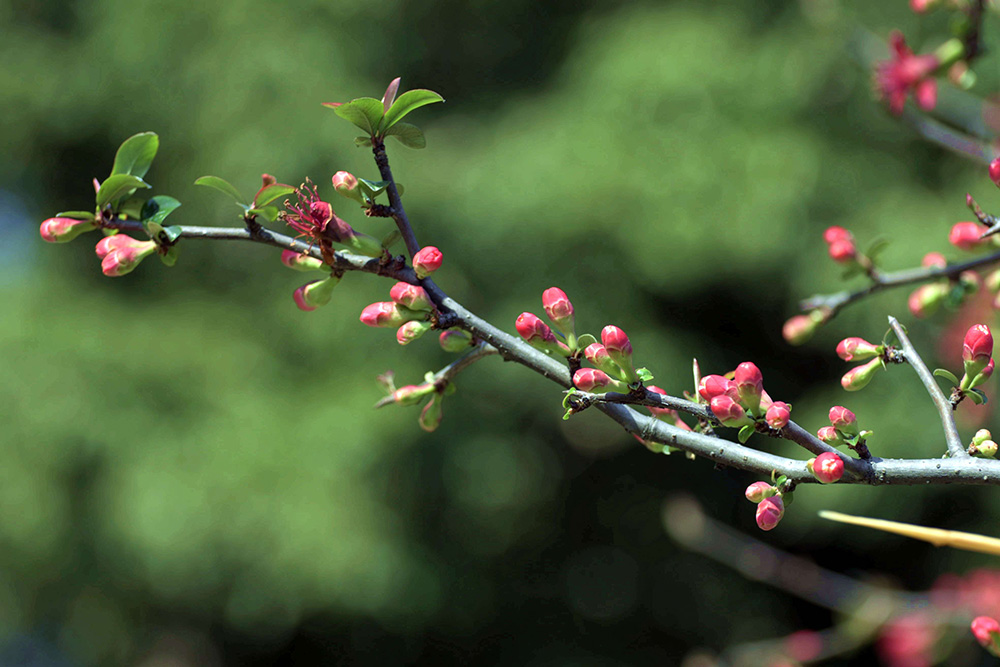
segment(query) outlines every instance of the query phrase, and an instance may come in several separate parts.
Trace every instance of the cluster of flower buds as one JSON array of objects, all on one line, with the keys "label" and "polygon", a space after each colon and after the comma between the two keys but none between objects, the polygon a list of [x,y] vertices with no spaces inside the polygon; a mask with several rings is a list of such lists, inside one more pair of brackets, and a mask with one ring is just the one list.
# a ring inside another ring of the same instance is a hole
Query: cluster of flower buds
[{"label": "cluster of flower buds", "polygon": [[418,424],[424,431],[431,432],[437,429],[443,418],[442,406],[444,394],[454,393],[454,385],[448,384],[440,388],[434,381],[430,373],[423,384],[415,385],[407,385],[397,389],[394,385],[394,380],[392,372],[388,372],[377,379],[388,395],[376,404],[376,407],[392,404],[406,406],[416,405],[425,401],[418,420]]},{"label": "cluster of flower buds", "polygon": [[405,345],[419,338],[432,328],[434,324],[430,321],[434,307],[425,290],[421,287],[398,281],[390,290],[391,301],[373,303],[365,307],[360,316],[360,321],[365,325],[378,328],[397,328],[396,338],[401,345]]},{"label": "cluster of flower buds", "polygon": [[45,242],[56,243],[67,243],[83,233],[97,229],[99,226],[93,216],[85,219],[77,219],[69,217],[55,217],[45,220],[40,227],[40,234]]},{"label": "cluster of flower buds", "polygon": [[841,341],[836,348],[838,356],[846,362],[870,360],[864,364],[854,367],[843,376],[841,382],[843,388],[848,391],[857,391],[867,386],[876,373],[886,367],[883,357],[886,351],[886,345],[875,345],[859,337],[849,337]]},{"label": "cluster of flower buds", "polygon": [[801,345],[810,340],[822,324],[826,322],[830,315],[829,308],[816,308],[807,313],[793,316],[783,324],[782,335],[786,342],[792,345]]},{"label": "cluster of flower buds", "polygon": [[760,369],[752,362],[743,362],[733,371],[725,375],[708,375],[701,378],[698,389],[699,396],[708,403],[712,412],[724,425],[749,430],[741,431],[741,441],[745,442],[753,430],[755,422],[763,421],[771,428],[777,430],[785,427],[790,419],[791,405],[781,401],[773,401],[763,388],[763,379]]},{"label": "cluster of flower buds", "polygon": [[154,241],[140,241],[124,234],[115,234],[104,238],[96,245],[96,253],[101,261],[102,272],[109,277],[117,277],[122,276],[134,270],[142,260],[157,251],[158,247]]},{"label": "cluster of flower buds", "polygon": [[[514,323],[518,333],[527,343],[540,350],[568,357],[577,352],[578,342],[575,331],[574,308],[564,291],[556,287],[552,287],[545,290],[542,295],[542,305],[547,317],[562,340],[558,340],[552,329],[533,313],[523,312]],[[604,379],[598,376],[593,378],[590,388],[602,386]],[[583,389],[580,385],[576,387]]]},{"label": "cluster of flower buds", "polygon": [[825,452],[809,460],[806,465],[808,469],[818,481],[824,484],[834,483],[838,481],[842,478],[845,466],[844,462],[837,454],[830,452]]},{"label": "cluster of flower buds", "polygon": [[986,429],[980,429],[973,437],[972,442],[968,448],[968,453],[972,456],[982,458],[996,458],[998,451],[998,445],[992,438],[991,432]]},{"label": "cluster of flower buds", "polygon": [[835,261],[842,264],[847,264],[857,261],[858,253],[853,236],[847,229],[837,226],[831,226],[824,231],[824,240],[828,246],[828,252],[831,258]]},{"label": "cluster of flower buds", "polygon": [[972,621],[971,626],[971,631],[978,642],[993,656],[1000,657],[1000,623],[992,617],[986,616],[979,616]]},{"label": "cluster of flower buds", "polygon": [[994,361],[992,357],[993,347],[993,337],[987,325],[983,324],[976,324],[968,330],[964,339],[962,356],[964,364],[964,375],[958,387],[965,392],[981,384],[992,375],[994,367]]},{"label": "cluster of flower buds", "polygon": [[838,447],[846,445],[852,449],[860,445],[873,432],[869,430],[862,431],[859,427],[855,414],[844,406],[833,406],[829,412],[830,426],[821,427],[817,432],[818,439],[831,446]]},{"label": "cluster of flower buds", "polygon": [[745,492],[745,497],[750,501],[757,504],[756,521],[759,528],[765,531],[769,531],[775,528],[783,517],[785,506],[782,494],[776,486],[760,480],[748,486]]},{"label": "cluster of flower buds", "polygon": [[[634,386],[644,378],[650,377],[645,369],[635,370],[632,358],[632,347],[628,336],[618,326],[608,325],[601,330],[601,343],[593,342],[583,350],[584,357],[597,368],[581,368],[574,374],[573,383],[579,389],[586,391],[627,391],[630,385]],[[567,352],[572,352],[572,348],[567,347]],[[574,346],[579,341],[573,339]],[[588,336],[589,340],[593,340],[593,336]]]}]

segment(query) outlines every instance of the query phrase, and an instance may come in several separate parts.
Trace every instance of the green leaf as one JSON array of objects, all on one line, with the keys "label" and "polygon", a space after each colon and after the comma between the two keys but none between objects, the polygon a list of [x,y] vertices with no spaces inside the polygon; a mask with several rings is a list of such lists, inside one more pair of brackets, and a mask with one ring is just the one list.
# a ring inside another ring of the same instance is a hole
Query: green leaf
[{"label": "green leaf", "polygon": [[436,102],[444,102],[444,98],[436,92],[424,89],[414,89],[406,92],[399,96],[385,115],[382,124],[382,131],[385,132],[411,112],[419,107]]},{"label": "green leaf", "polygon": [[373,98],[363,97],[334,108],[334,112],[339,116],[349,121],[372,136],[376,135],[383,117],[383,106],[381,101]]},{"label": "green leaf", "polygon": [[237,203],[246,205],[246,201],[237,189],[228,182],[221,178],[208,175],[210,176],[203,176],[197,179],[194,184],[212,188],[227,194],[234,198]]},{"label": "green leaf", "polygon": [[399,122],[391,127],[385,134],[387,136],[393,136],[405,146],[414,149],[421,149],[426,147],[426,139],[421,129],[414,125],[407,123]]},{"label": "green leaf", "polygon": [[64,211],[56,214],[54,217],[62,217],[80,220],[94,220],[96,217],[93,211]]},{"label": "green leaf", "polygon": [[977,390],[973,389],[966,390],[966,394],[975,404],[980,405],[985,402],[985,395],[981,392]]},{"label": "green leaf", "polygon": [[372,142],[371,137],[367,136],[359,136],[354,139],[354,142],[357,147],[370,147],[373,145]]},{"label": "green leaf", "polygon": [[942,368],[938,368],[933,371],[933,375],[935,376],[944,378],[950,381],[954,386],[958,386],[959,382],[958,378],[954,374],[947,370]]},{"label": "green leaf", "polygon": [[261,189],[256,196],[253,204],[257,209],[265,206],[276,199],[283,197],[295,192],[295,187],[287,185],[275,183],[267,186]]},{"label": "green leaf", "polygon": [[163,228],[163,233],[166,238],[171,244],[179,238],[182,232],[182,228],[179,226],[173,225],[175,226],[168,226]]},{"label": "green leaf", "polygon": [[151,186],[138,177],[130,174],[115,174],[106,179],[100,186],[96,196],[97,207],[101,208],[113,201],[128,196],[138,188],[148,188]]},{"label": "green leaf", "polygon": [[782,493],[781,497],[782,497],[783,504],[786,508],[790,506],[794,501],[794,493],[790,491]]},{"label": "green leaf", "polygon": [[596,343],[597,339],[591,334],[584,334],[579,336],[577,340],[579,349],[585,349],[590,345]]},{"label": "green leaf", "polygon": [[261,217],[273,223],[278,217],[281,211],[275,206],[264,206],[266,207],[248,209],[247,213]]},{"label": "green leaf", "polygon": [[146,201],[141,210],[140,219],[144,221],[162,223],[165,219],[172,211],[181,206],[181,202],[172,197],[163,195],[153,197]]},{"label": "green leaf", "polygon": [[117,151],[113,166],[112,175],[119,174],[130,174],[141,178],[146,174],[154,159],[158,149],[159,143],[158,136],[152,132],[145,132],[131,136],[123,142]]},{"label": "green leaf", "polygon": [[865,254],[875,264],[879,256],[889,245],[889,240],[885,238],[878,238],[870,244]]},{"label": "green leaf", "polygon": [[170,267],[175,265],[177,261],[179,253],[179,246],[175,245],[170,245],[164,254],[157,253],[162,262],[167,266]]},{"label": "green leaf", "polygon": [[738,439],[741,444],[745,444],[749,438],[753,435],[755,429],[753,425],[748,424],[742,427],[738,433]]},{"label": "green leaf", "polygon": [[653,374],[646,368],[641,368],[636,371],[639,379],[643,382],[651,382],[654,378]]}]

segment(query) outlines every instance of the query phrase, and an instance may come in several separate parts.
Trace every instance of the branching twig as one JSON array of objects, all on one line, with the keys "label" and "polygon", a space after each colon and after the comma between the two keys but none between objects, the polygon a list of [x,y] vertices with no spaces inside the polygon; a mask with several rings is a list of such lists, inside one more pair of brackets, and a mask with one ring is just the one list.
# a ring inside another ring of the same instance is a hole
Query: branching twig
[{"label": "branching twig", "polygon": [[400,233],[411,258],[418,252],[420,248],[401,201],[389,164],[383,140],[379,139],[373,143],[373,154],[382,179],[389,182],[386,192],[390,203],[390,211]]},{"label": "branching twig", "polygon": [[888,320],[901,345],[906,361],[912,366],[931,397],[939,414],[945,434],[949,455],[955,458],[969,457],[962,443],[953,415],[954,410],[952,404],[942,391],[934,377],[917,353],[902,327],[894,317],[889,316]]}]

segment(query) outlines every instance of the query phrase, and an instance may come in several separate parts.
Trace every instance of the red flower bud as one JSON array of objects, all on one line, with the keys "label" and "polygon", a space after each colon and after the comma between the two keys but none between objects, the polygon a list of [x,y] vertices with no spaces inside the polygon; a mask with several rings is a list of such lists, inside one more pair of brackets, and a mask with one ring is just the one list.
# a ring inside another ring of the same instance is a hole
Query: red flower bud
[{"label": "red flower bud", "polygon": [[611,359],[622,369],[628,382],[634,382],[638,379],[632,362],[632,347],[628,337],[623,330],[613,325],[603,327],[601,334],[602,343]]},{"label": "red flower bud", "polygon": [[439,339],[439,343],[442,349],[447,352],[456,353],[460,352],[469,347],[472,341],[471,335],[464,331],[456,329],[448,329],[440,334]]},{"label": "red flower bud", "polygon": [[968,362],[973,361],[982,362],[983,367],[992,356],[993,346],[993,337],[987,325],[983,324],[976,324],[969,329],[965,336],[963,344],[963,361]]},{"label": "red flower bud", "polygon": [[992,181],[1000,188],[1000,158],[996,158],[990,162],[988,169],[989,176]]},{"label": "red flower bud", "polygon": [[747,409],[756,413],[759,409],[761,396],[763,389],[763,383],[762,374],[758,367],[752,362],[741,362],[734,372],[734,381],[738,390],[740,403]]},{"label": "red flower bud", "polygon": [[554,335],[549,327],[539,318],[533,314],[528,312],[523,312],[517,319],[515,323],[515,328],[524,340],[530,344],[541,343],[541,342],[552,343],[556,342]]},{"label": "red flower bud", "polygon": [[983,241],[980,237],[984,230],[978,223],[972,222],[959,222],[954,225],[949,235],[949,242],[960,249],[970,251],[975,249]]},{"label": "red flower bud", "polygon": [[857,423],[856,416],[852,411],[842,406],[833,406],[830,410],[828,415],[831,423],[834,428],[848,435],[857,435],[860,431]]},{"label": "red flower bud", "polygon": [[600,391],[612,384],[614,380],[601,370],[589,368],[581,368],[574,373],[573,380],[573,385],[582,391],[590,392],[596,389]]},{"label": "red flower bud", "polygon": [[842,340],[838,345],[836,349],[838,356],[845,361],[861,361],[879,355],[881,351],[881,347],[868,342],[860,337],[850,337]]},{"label": "red flower bud", "polygon": [[358,188],[359,183],[356,177],[352,174],[346,171],[338,171],[332,178],[332,183],[335,190],[341,195],[364,204],[364,200]]},{"label": "red flower bud", "polygon": [[748,500],[754,503],[759,503],[766,498],[772,496],[776,493],[777,489],[767,482],[759,481],[749,485],[746,489],[745,496]]},{"label": "red flower bud", "polygon": [[971,626],[971,630],[976,640],[994,656],[1000,656],[1000,624],[996,619],[986,616],[979,616],[972,621]]},{"label": "red flower bud", "polygon": [[290,250],[283,250],[281,256],[281,262],[286,266],[292,269],[300,271],[307,271],[321,269],[324,265],[322,261],[318,259],[305,254],[301,254]]},{"label": "red flower bud", "polygon": [[787,403],[779,401],[772,403],[765,413],[765,419],[769,426],[774,429],[780,429],[785,427],[788,423],[790,419],[790,408]]},{"label": "red flower bud", "polygon": [[427,321],[409,321],[399,327],[396,334],[397,342],[401,345],[406,345],[423,336],[426,332],[432,328],[432,323]]},{"label": "red flower bud", "polygon": [[857,255],[857,250],[853,240],[839,240],[830,244],[828,248],[829,256],[835,261],[839,263],[846,263],[855,259]]},{"label": "red flower bud", "polygon": [[782,329],[782,336],[790,345],[800,345],[808,341],[815,333],[824,320],[824,315],[820,310],[815,310],[810,313],[794,316],[785,322]]},{"label": "red flower bud", "polygon": [[542,297],[543,308],[555,327],[565,334],[569,334],[573,332],[574,328],[574,309],[572,304],[564,292],[560,289],[556,287],[551,287],[543,292]]},{"label": "red flower bud", "polygon": [[836,453],[826,452],[817,456],[812,462],[810,469],[816,479],[823,484],[835,483],[842,478],[844,471],[844,462]]},{"label": "red flower bud", "polygon": [[403,282],[398,282],[390,289],[390,298],[396,303],[407,307],[413,310],[423,310],[428,311],[433,310],[433,306],[428,295],[422,287],[413,285]]},{"label": "red flower bud", "polygon": [[840,446],[845,444],[845,442],[838,432],[836,428],[832,426],[828,426],[822,427],[817,431],[817,437],[825,443],[835,447]]},{"label": "red flower bud", "polygon": [[133,271],[143,259],[156,251],[157,247],[154,241],[139,241],[124,234],[117,234],[102,239],[96,246],[96,253],[102,261],[102,272],[109,277],[118,277]]},{"label": "red flower bud", "polygon": [[845,228],[838,226],[830,226],[824,232],[824,240],[828,245],[840,241],[853,241],[853,235]]},{"label": "red flower bud", "polygon": [[413,260],[413,267],[416,273],[417,277],[422,279],[439,269],[442,264],[443,255],[436,247],[428,246],[423,248],[414,255]]},{"label": "red flower bud", "polygon": [[584,355],[587,360],[595,366],[606,372],[612,377],[621,380],[627,378],[621,368],[612,360],[604,346],[599,343],[593,343],[584,350]]},{"label": "red flower bud", "polygon": [[726,395],[737,401],[739,397],[738,389],[735,382],[719,375],[709,375],[701,378],[699,385],[698,392],[701,397],[707,401],[710,401],[717,396]]},{"label": "red flower bud", "polygon": [[729,395],[719,395],[711,399],[710,404],[711,411],[719,420],[723,425],[731,427],[741,427],[752,423],[752,421],[746,414],[742,406],[734,400]]},{"label": "red flower bud", "polygon": [[848,391],[857,391],[868,385],[877,372],[883,369],[882,359],[876,358],[863,365],[855,367],[849,371],[842,377],[841,382],[843,388]]},{"label": "red flower bud", "polygon": [[360,317],[360,321],[367,326],[376,327],[398,327],[408,321],[425,319],[427,315],[423,312],[412,311],[393,302],[377,302],[365,307]]},{"label": "red flower bud", "polygon": [[756,513],[756,522],[760,529],[765,531],[769,531],[776,527],[782,518],[784,511],[784,505],[781,496],[771,496],[763,499],[758,505]]},{"label": "red flower bud", "polygon": [[910,311],[915,317],[922,318],[933,314],[944,300],[948,293],[949,289],[946,284],[934,283],[922,285],[911,293],[908,299],[908,307]]},{"label": "red flower bud", "polygon": [[63,243],[68,242],[85,232],[97,229],[99,225],[93,220],[81,220],[64,217],[46,219],[40,226],[40,234],[45,242],[56,243]]},{"label": "red flower bud", "polygon": [[392,394],[392,398],[394,403],[401,406],[406,406],[413,405],[417,403],[428,394],[435,391],[434,385],[425,383],[420,385],[406,385],[395,390]]},{"label": "red flower bud", "polygon": [[947,261],[943,254],[939,252],[930,252],[924,256],[921,262],[921,266],[925,268],[929,268],[933,267],[938,268],[943,268],[947,266]]}]

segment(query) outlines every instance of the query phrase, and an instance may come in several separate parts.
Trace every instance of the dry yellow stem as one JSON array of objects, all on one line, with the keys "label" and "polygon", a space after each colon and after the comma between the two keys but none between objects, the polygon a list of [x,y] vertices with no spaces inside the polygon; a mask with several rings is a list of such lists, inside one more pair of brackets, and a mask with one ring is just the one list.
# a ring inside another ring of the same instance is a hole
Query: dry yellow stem
[{"label": "dry yellow stem", "polygon": [[892,521],[855,516],[826,510],[818,512],[821,517],[829,520],[872,528],[886,532],[898,534],[931,543],[935,546],[947,546],[964,550],[996,555],[1000,555],[1000,539],[971,533],[932,528]]}]

